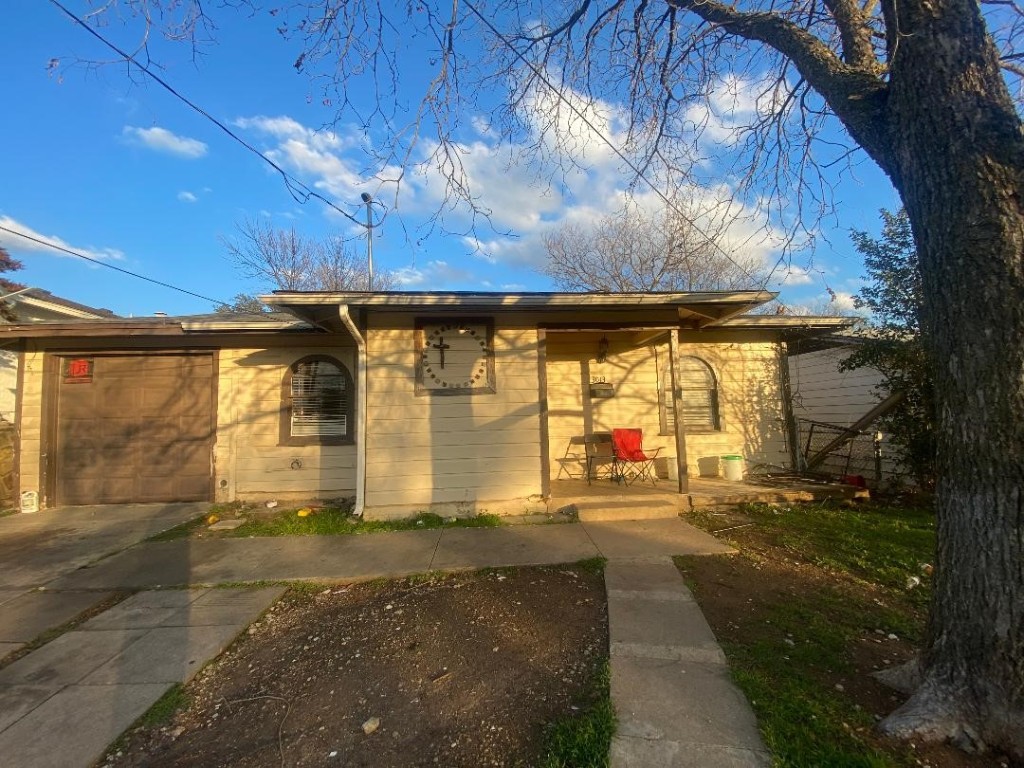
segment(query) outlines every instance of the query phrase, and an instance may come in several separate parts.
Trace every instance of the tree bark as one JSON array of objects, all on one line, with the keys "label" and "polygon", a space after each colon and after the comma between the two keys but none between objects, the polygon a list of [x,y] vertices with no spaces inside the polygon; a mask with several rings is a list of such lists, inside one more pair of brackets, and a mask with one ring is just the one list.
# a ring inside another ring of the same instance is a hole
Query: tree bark
[{"label": "tree bark", "polygon": [[928,643],[923,653],[923,684],[907,703],[884,722],[882,729],[897,735],[950,738],[964,746],[997,745],[1024,758],[1024,213],[1022,209],[1024,138],[977,5],[971,0],[904,1],[882,0],[890,37],[889,125],[892,167],[886,169],[900,192],[915,234],[924,289],[924,338],[936,372],[938,409],[937,504],[938,547]]}]

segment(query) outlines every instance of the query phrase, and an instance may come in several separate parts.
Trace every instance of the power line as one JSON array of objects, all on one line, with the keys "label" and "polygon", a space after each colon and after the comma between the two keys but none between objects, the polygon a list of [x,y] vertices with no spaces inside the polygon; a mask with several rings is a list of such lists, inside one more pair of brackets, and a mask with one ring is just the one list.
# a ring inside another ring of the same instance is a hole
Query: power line
[{"label": "power line", "polygon": [[[290,174],[271,159],[240,137],[222,122],[179,92],[162,78],[136,59],[133,55],[126,52],[107,39],[59,2],[55,0],[49,0],[52,4],[104,45],[116,53],[127,62],[132,63],[168,92],[196,112],[210,121],[236,142],[271,166],[282,178],[288,191],[297,202],[304,204],[310,199],[317,199],[339,213],[352,222],[364,228],[368,225],[343,209]],[[383,218],[380,223],[371,225],[371,229],[383,223]]]},{"label": "power line", "polygon": [[[1,230],[41,245],[110,269],[153,284],[179,292],[212,303],[217,306],[231,306],[230,303],[216,299],[164,282],[146,276],[91,257],[40,238],[0,225]],[[243,314],[258,314],[247,312]]]},{"label": "power line", "polygon": [[[602,130],[598,129],[591,121],[546,75],[538,66],[531,61],[484,15],[476,7],[470,0],[464,0],[466,7],[515,55],[513,56],[527,66],[542,83],[546,86],[614,152],[633,172],[641,180],[700,235],[704,237],[717,251],[755,283],[756,279],[750,271],[740,264],[694,221],[688,217],[676,203],[670,199],[651,181],[643,173],[638,166],[621,151]],[[775,270],[773,269],[769,276],[761,285],[761,290],[765,289],[768,281]]]}]

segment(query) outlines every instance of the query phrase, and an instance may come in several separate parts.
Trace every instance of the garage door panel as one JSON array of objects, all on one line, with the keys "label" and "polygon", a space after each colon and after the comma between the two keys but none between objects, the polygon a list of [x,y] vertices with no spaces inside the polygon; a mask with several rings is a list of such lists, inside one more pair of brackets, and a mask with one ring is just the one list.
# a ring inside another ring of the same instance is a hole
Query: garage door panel
[{"label": "garage door panel", "polygon": [[178,420],[178,428],[181,434],[192,435],[194,440],[204,440],[209,438],[213,431],[213,426],[208,414],[200,414],[181,416]]},{"label": "garage door panel", "polygon": [[150,501],[207,500],[211,497],[215,407],[213,395],[213,360],[211,355],[156,354],[148,355],[95,356],[92,381],[85,383],[59,383],[57,414],[57,502],[61,504],[114,503]]}]

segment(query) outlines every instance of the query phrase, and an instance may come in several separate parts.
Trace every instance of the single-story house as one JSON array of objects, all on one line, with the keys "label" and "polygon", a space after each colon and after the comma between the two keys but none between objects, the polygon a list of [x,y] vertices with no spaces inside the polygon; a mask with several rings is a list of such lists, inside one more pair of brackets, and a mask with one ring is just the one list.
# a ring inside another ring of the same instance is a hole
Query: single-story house
[{"label": "single-story house", "polygon": [[543,510],[555,483],[585,474],[584,436],[620,427],[641,428],[645,448],[660,448],[662,474],[671,477],[670,487],[685,491],[688,477],[722,454],[741,454],[749,463],[790,465],[796,446],[786,392],[786,342],[844,327],[846,319],[747,315],[775,295],[764,291],[622,294],[407,292],[279,292],[261,298],[276,310],[266,314],[120,319],[0,328],[19,343],[23,374],[17,407],[22,427],[18,449],[18,489],[38,492],[43,506],[182,500],[306,500],[354,497],[357,511],[372,517],[397,517],[428,510],[449,514],[520,513]]}]

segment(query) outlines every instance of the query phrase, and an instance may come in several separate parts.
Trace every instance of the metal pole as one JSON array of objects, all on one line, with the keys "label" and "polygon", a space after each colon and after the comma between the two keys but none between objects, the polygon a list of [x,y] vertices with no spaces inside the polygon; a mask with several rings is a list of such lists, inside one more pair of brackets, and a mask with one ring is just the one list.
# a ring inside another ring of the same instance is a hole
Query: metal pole
[{"label": "metal pole", "polygon": [[373,227],[372,220],[372,196],[365,192],[360,195],[362,200],[366,205],[366,211],[367,221],[366,225],[367,231],[367,251],[368,273],[368,290],[372,292],[374,279],[373,261],[372,232]]}]

